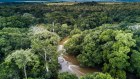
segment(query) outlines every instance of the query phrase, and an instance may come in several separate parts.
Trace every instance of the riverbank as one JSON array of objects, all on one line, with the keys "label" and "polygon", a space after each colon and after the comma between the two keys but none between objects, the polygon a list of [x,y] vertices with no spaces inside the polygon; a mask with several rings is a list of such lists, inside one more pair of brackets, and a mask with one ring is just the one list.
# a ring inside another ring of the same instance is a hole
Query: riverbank
[{"label": "riverbank", "polygon": [[[61,66],[60,72],[69,72],[75,74],[76,74],[77,77],[79,77],[83,76],[88,73],[99,72],[101,72],[101,69],[95,68],[87,68],[81,67],[79,62],[77,61],[76,57],[68,54],[60,54],[60,56],[58,58],[58,62]],[[58,48],[58,53],[60,51],[61,53],[61,51],[66,49],[64,49],[64,45],[68,40],[70,38],[67,37],[65,38],[61,41],[60,42]]]}]

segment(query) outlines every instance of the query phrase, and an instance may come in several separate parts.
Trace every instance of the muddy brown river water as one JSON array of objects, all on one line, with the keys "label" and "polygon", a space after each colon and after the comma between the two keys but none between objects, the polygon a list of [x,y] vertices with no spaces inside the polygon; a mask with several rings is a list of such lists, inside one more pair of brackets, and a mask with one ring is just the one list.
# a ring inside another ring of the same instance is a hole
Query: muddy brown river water
[{"label": "muddy brown river water", "polygon": [[[61,66],[61,68],[60,72],[70,72],[77,75],[79,77],[84,75],[88,73],[99,72],[101,71],[97,68],[86,68],[80,67],[80,63],[77,61],[76,57],[71,55],[65,54],[60,54],[60,56],[58,58],[58,62]],[[66,38],[62,40],[59,44],[58,49],[58,53],[60,51],[61,53],[62,50],[66,50],[64,48],[64,44],[68,41],[68,37],[66,37]]]}]

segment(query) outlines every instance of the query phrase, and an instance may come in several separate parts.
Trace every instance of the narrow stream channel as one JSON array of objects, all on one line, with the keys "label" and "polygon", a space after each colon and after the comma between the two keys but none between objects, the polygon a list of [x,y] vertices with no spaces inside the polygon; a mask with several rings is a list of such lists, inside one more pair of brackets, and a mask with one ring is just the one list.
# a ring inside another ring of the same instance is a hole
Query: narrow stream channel
[{"label": "narrow stream channel", "polygon": [[[84,68],[80,67],[80,63],[77,61],[76,57],[72,56],[73,55],[64,54],[63,56],[62,52],[58,58],[58,62],[61,66],[61,68],[60,72],[69,72],[75,74],[79,77],[84,75],[88,73],[99,72],[100,72],[100,70],[96,68]],[[66,38],[62,40],[59,44],[58,48],[58,52],[60,52],[65,51],[64,46],[64,44],[68,41],[68,37],[66,37]]]}]

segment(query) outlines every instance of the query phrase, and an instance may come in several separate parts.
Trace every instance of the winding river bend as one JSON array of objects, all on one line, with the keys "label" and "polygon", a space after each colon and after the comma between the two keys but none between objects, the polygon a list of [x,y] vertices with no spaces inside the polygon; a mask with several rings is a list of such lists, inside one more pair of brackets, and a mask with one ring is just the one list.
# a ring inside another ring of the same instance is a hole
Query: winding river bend
[{"label": "winding river bend", "polygon": [[60,54],[58,58],[58,62],[61,66],[61,68],[60,72],[69,72],[75,74],[79,77],[84,75],[88,73],[99,72],[101,71],[97,68],[86,68],[80,67],[80,64],[77,60],[75,56],[74,58],[74,56],[61,53],[62,51],[65,51],[64,46],[64,44],[68,41],[68,37],[66,37],[66,38],[62,40],[59,44],[58,49],[57,51],[60,52]]}]

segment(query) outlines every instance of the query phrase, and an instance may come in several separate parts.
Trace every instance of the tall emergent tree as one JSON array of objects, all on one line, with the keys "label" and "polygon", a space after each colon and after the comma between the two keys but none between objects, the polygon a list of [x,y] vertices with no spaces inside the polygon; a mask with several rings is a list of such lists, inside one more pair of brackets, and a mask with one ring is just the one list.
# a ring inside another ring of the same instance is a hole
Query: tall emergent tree
[{"label": "tall emergent tree", "polygon": [[26,71],[27,66],[33,65],[31,66],[36,67],[39,65],[39,61],[37,60],[39,60],[37,55],[36,55],[30,52],[32,51],[28,49],[26,50],[24,50],[20,49],[22,50],[17,50],[11,54],[7,56],[7,59],[6,57],[5,62],[13,64],[14,63],[17,65],[19,69],[23,69],[24,73],[25,79],[28,79],[27,69]]},{"label": "tall emergent tree", "polygon": [[[35,27],[32,29],[31,44],[32,42],[31,46],[34,52],[39,55],[41,59],[42,59],[45,67],[46,73],[50,71],[48,70],[53,67],[51,66],[55,66],[56,67],[52,70],[55,71],[55,69],[57,66],[57,60],[56,56],[57,58],[57,52],[56,54],[57,50],[58,43],[60,38],[59,37],[56,33],[47,31],[45,28],[39,27]],[[51,65],[50,67],[48,66]],[[52,72],[51,70],[50,72]]]}]

